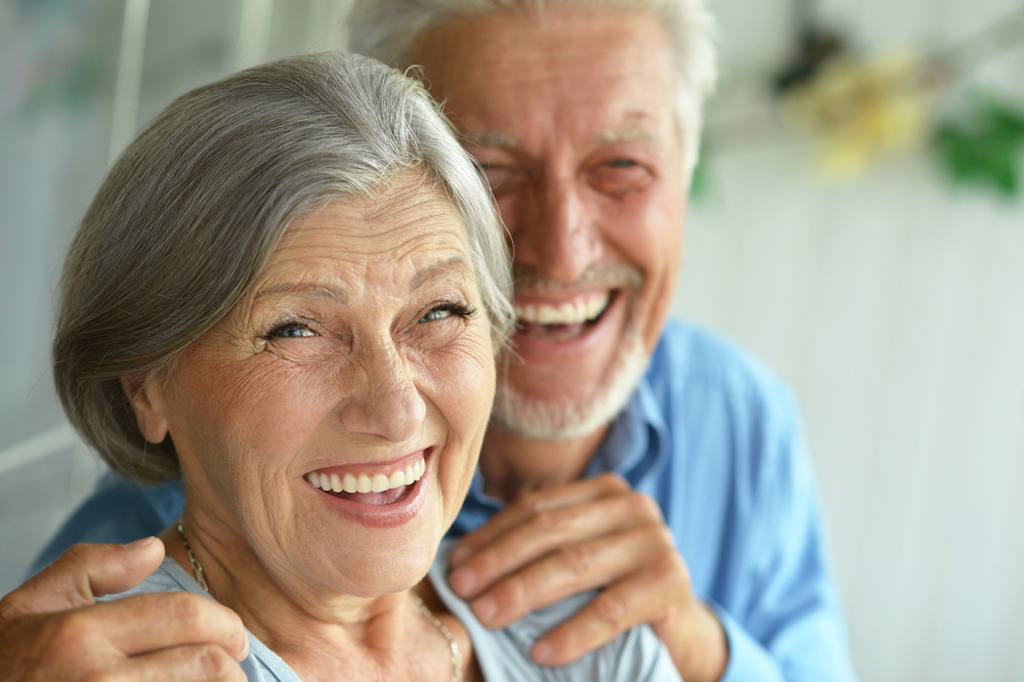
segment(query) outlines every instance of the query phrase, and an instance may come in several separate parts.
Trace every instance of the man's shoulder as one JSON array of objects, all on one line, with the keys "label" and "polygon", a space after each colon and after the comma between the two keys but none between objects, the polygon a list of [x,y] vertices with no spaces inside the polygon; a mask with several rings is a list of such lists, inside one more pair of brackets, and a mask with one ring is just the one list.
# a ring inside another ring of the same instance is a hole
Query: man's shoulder
[{"label": "man's shoulder", "polygon": [[757,491],[770,489],[797,467],[804,466],[803,428],[797,398],[778,375],[749,351],[720,335],[690,322],[672,320],[666,327],[646,379],[646,385],[660,414],[674,463],[685,462],[690,481],[700,481],[704,487],[718,475],[725,490],[748,490],[753,500]]},{"label": "man's shoulder", "polygon": [[791,400],[790,390],[778,375],[750,351],[727,337],[691,321],[671,318],[666,324],[651,359],[646,378],[656,390],[660,387],[678,390],[699,391],[730,395],[735,399],[763,401]]}]

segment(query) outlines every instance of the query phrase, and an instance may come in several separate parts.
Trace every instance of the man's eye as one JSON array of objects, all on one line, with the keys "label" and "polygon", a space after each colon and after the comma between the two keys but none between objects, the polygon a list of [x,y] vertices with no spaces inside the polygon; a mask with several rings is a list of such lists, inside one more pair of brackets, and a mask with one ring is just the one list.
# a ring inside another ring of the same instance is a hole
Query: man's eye
[{"label": "man's eye", "polygon": [[611,195],[620,195],[633,191],[641,190],[649,186],[654,178],[651,172],[642,164],[633,159],[625,157],[616,157],[598,164],[590,168],[588,175],[588,182],[595,190]]},{"label": "man's eye", "polygon": [[476,166],[491,189],[492,193],[498,196],[511,192],[517,189],[523,180],[521,171],[512,165],[484,163],[477,161]]},{"label": "man's eye", "polygon": [[306,326],[300,323],[291,322],[277,326],[266,335],[265,339],[282,338],[312,337],[317,335]]}]

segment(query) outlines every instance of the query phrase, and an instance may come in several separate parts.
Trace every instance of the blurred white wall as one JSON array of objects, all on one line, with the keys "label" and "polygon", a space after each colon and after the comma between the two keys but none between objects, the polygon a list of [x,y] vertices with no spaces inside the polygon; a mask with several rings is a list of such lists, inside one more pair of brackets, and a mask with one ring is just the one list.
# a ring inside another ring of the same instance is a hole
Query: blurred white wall
[{"label": "blurred white wall", "polygon": [[[788,133],[763,144],[733,147],[712,156],[709,191],[692,205],[688,227],[688,253],[675,310],[731,335],[754,350],[790,382],[800,396],[824,499],[857,670],[865,682],[1024,680],[1024,502],[1014,493],[1024,485],[1024,203],[950,185],[928,151],[885,161],[861,179],[833,185],[816,178],[806,143]],[[47,368],[53,289],[65,243],[106,167],[124,7],[122,0],[55,0],[33,3],[0,0],[0,317],[6,324],[0,351],[0,594],[15,586],[31,555],[71,507],[86,494],[100,469],[62,428]],[[174,95],[249,63],[280,55],[337,46],[338,4],[320,0],[161,1],[150,3],[137,120],[147,120]],[[864,50],[900,47],[935,48],[969,34],[1017,5],[1009,0],[826,0],[821,14],[856,38]],[[785,61],[791,45],[791,3],[780,0],[717,0],[725,90]],[[1023,47],[987,65],[974,79],[1024,102]]]}]

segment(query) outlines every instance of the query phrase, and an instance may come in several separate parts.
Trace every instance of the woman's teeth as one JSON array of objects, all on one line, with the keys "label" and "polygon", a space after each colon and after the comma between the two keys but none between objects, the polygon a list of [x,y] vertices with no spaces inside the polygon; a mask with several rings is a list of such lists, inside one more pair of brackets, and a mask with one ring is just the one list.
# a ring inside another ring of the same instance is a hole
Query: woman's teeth
[{"label": "woman's teeth", "polygon": [[559,324],[566,325],[582,323],[596,319],[606,308],[610,299],[610,293],[606,292],[601,296],[591,298],[584,302],[566,303],[561,305],[533,304],[515,306],[515,312],[519,322],[538,324]]},{"label": "woman's teeth", "polygon": [[317,472],[311,472],[304,477],[310,484],[319,489],[329,492],[342,493],[378,493],[414,483],[422,477],[425,470],[425,461],[421,459],[415,463],[409,465],[403,470],[398,470],[387,476],[380,474],[369,475],[362,473],[356,474],[346,473],[342,476]]}]

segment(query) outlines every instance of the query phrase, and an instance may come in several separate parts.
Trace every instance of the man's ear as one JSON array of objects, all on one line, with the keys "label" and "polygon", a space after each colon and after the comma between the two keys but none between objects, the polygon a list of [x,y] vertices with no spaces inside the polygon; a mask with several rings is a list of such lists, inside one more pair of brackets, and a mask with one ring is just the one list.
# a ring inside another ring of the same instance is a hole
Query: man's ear
[{"label": "man's ear", "polygon": [[154,444],[159,444],[163,442],[168,434],[169,427],[164,412],[160,383],[153,372],[144,372],[120,377],[120,382],[132,406],[139,429],[147,441]]}]

